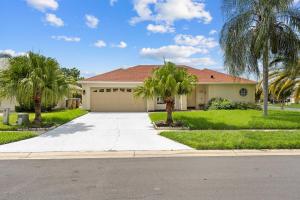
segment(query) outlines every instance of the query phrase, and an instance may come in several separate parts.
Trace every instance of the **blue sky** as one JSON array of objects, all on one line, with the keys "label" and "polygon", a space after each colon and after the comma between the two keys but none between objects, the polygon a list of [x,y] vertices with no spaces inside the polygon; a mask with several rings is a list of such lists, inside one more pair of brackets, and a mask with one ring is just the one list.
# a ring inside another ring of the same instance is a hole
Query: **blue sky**
[{"label": "blue sky", "polygon": [[62,67],[78,67],[84,76],[89,76],[121,67],[127,67],[139,64],[162,64],[164,58],[179,64],[185,64],[199,68],[209,68],[221,71],[223,67],[222,53],[218,45],[219,33],[223,23],[223,18],[221,14],[221,0],[111,0],[2,0],[0,10],[1,26],[0,51],[8,52],[14,55],[18,55],[30,50],[58,59]]}]

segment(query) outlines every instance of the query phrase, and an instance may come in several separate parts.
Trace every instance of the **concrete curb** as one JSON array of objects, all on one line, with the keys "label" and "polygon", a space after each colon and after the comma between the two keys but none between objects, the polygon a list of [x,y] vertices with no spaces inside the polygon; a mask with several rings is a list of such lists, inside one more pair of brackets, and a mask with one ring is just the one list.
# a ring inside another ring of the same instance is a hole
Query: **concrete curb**
[{"label": "concrete curb", "polygon": [[100,158],[146,158],[169,157],[230,157],[253,156],[300,156],[300,150],[198,150],[182,150],[178,151],[120,151],[112,152],[114,151],[92,152],[40,152],[18,153],[0,153],[0,160],[8,160],[31,159],[77,159]]}]

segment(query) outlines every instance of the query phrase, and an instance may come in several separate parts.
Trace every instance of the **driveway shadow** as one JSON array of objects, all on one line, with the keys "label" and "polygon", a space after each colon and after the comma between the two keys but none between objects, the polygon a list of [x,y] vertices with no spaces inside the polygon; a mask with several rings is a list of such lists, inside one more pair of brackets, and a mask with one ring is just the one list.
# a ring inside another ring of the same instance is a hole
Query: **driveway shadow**
[{"label": "driveway shadow", "polygon": [[71,134],[75,134],[79,132],[83,133],[93,129],[94,125],[88,125],[84,123],[80,123],[70,122],[70,123],[63,125],[41,135],[40,137],[58,137],[61,135]]}]

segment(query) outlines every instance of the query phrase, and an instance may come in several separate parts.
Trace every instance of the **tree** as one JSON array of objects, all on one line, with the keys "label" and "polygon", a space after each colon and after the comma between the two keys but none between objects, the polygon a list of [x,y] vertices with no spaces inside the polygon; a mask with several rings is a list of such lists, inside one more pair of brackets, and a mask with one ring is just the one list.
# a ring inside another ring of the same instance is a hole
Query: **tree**
[{"label": "tree", "polygon": [[259,63],[262,63],[263,73],[264,112],[265,117],[268,115],[268,77],[270,64],[273,57],[282,57],[287,61],[291,63],[296,63],[298,59],[299,46],[300,42],[299,38],[300,20],[300,10],[293,8],[293,0],[223,0],[223,10],[226,20],[221,33],[220,43],[225,55],[224,54],[225,60],[224,62],[230,73],[240,75],[246,72],[254,73],[259,76],[260,72]]},{"label": "tree", "polygon": [[170,62],[166,62],[163,66],[156,69],[152,72],[152,76],[145,80],[143,85],[138,87],[134,91],[134,95],[137,97],[141,97],[151,99],[158,97],[162,98],[166,104],[167,118],[166,123],[170,126],[173,122],[172,111],[173,113],[175,102],[175,97],[179,95],[186,95],[191,93],[196,84],[197,80],[196,76],[189,74],[184,67],[178,67],[174,64]]},{"label": "tree", "polygon": [[289,97],[293,96],[297,102],[299,100],[300,92],[300,62],[297,63],[299,64],[294,67],[287,67],[287,69],[276,70],[271,72],[269,76],[270,78],[270,87],[269,92],[278,100],[282,102],[282,107],[283,107],[285,100]]},{"label": "tree", "polygon": [[69,91],[69,81],[64,75],[60,69],[58,63],[55,59],[47,57],[29,51],[28,55],[10,58],[8,68],[1,70],[0,75],[0,95],[7,98],[15,98],[29,104],[34,101],[35,116],[34,123],[35,125],[40,126],[42,121],[41,111],[42,103],[46,105],[52,104],[66,95]]},{"label": "tree", "polygon": [[82,77],[80,75],[80,70],[74,67],[72,68],[61,68],[62,72],[66,75],[65,76],[71,77],[75,80],[73,81],[78,81],[82,79]]}]

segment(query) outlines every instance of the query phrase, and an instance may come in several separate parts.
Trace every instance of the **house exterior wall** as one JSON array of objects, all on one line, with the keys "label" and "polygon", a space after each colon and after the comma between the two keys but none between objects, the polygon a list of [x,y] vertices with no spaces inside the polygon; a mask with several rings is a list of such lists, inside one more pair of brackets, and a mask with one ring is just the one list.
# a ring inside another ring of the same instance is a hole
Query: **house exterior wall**
[{"label": "house exterior wall", "polygon": [[[208,99],[207,100],[218,97],[225,98],[231,101],[236,102],[244,102],[255,103],[255,84],[210,84],[212,85],[208,85],[207,91],[207,95]],[[246,88],[248,92],[247,96],[243,97],[241,96],[239,92],[241,88]]]},{"label": "house exterior wall", "polygon": [[[108,82],[98,83],[94,82],[96,83],[81,83],[82,85],[82,92],[83,90],[82,99],[82,107],[87,110],[91,110],[91,88],[131,88],[133,89],[140,85],[142,85],[142,83],[116,83]],[[157,102],[157,98],[152,98],[154,99],[147,99],[147,111],[165,110],[166,106],[165,104],[158,104]],[[178,110],[187,110],[187,96],[177,96],[175,99],[175,109]]]},{"label": "house exterior wall", "polygon": [[15,111],[15,106],[19,105],[18,104],[15,99],[9,100],[11,99],[0,99],[0,111],[2,111],[6,108],[10,108],[11,111]]},{"label": "house exterior wall", "polygon": [[[188,104],[192,102],[190,98],[195,98],[194,103],[195,101],[195,108],[200,109],[202,104],[206,104],[211,98],[219,97],[228,99],[235,102],[248,102],[255,103],[255,84],[198,84],[194,90],[194,94],[188,96],[184,95],[175,97],[175,110],[187,110]],[[82,83],[82,88],[84,93],[82,96],[82,104],[83,108],[87,110],[91,110],[91,88],[129,88],[133,89],[142,84],[143,83],[125,83],[99,82],[100,83],[94,82],[96,83]],[[157,98],[152,99],[147,99],[147,111],[165,110],[166,106],[165,104],[157,104]],[[248,92],[247,96],[244,97],[240,96],[239,92],[241,88],[246,88]]]}]

